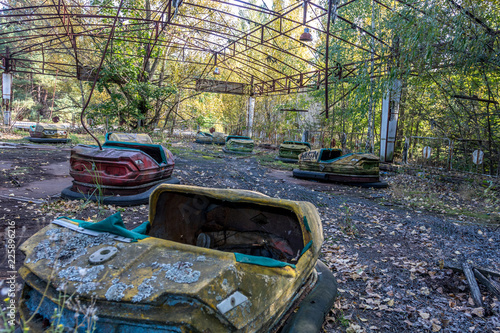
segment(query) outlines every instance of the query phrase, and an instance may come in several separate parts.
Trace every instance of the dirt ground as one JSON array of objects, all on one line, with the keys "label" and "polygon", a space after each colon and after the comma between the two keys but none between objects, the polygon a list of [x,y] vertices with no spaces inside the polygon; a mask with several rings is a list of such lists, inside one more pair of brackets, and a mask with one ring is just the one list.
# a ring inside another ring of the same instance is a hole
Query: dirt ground
[{"label": "dirt ground", "polygon": [[[254,157],[243,157],[224,154],[220,148],[183,142],[174,142],[171,148],[176,156],[174,175],[184,184],[211,187],[255,190],[273,197],[312,202],[318,208],[323,222],[325,239],[321,258],[333,272],[338,282],[339,296],[323,327],[324,332],[500,332],[500,300],[481,286],[484,309],[475,308],[464,275],[442,267],[443,261],[469,261],[477,266],[500,272],[500,224],[497,220],[499,192],[490,186],[483,191],[484,197],[474,197],[461,180],[456,178],[438,178],[431,174],[413,174],[387,173],[384,177],[391,187],[385,189],[365,189],[341,185],[312,182],[294,179],[286,167],[265,162],[276,152],[261,149]],[[68,172],[69,151],[61,148],[48,150],[0,148],[0,222],[3,226],[15,220],[17,245],[61,214],[73,218],[99,220],[121,210],[126,226],[132,227],[147,220],[148,206],[124,208],[101,206],[91,203],[62,201],[56,197],[71,181]],[[4,292],[3,281],[8,270],[3,243],[0,258],[0,292]],[[410,197],[405,187],[424,192],[423,197]],[[16,268],[20,267],[24,258],[21,252],[16,251]],[[2,242],[6,240],[5,227],[1,227],[0,234]]]}]

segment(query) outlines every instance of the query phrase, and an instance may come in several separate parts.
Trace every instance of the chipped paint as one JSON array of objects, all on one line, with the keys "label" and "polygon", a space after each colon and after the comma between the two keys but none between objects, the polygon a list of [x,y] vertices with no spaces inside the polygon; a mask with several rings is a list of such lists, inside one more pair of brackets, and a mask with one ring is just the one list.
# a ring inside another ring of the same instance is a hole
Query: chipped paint
[{"label": "chipped paint", "polygon": [[[103,265],[99,265],[88,269],[76,266],[71,266],[59,272],[58,275],[59,277],[68,281],[81,282],[76,284],[75,283],[76,291],[81,294],[89,293],[94,290],[99,286],[99,283],[94,281],[97,277],[101,271],[103,271],[105,267]],[[64,284],[57,288],[62,290],[66,287]]]},{"label": "chipped paint", "polygon": [[125,295],[124,293],[126,289],[133,288],[133,285],[128,285],[124,283],[121,282],[117,283],[117,279],[116,279],[112,282],[116,284],[114,284],[109,288],[108,289],[105,295],[106,299],[109,301],[120,301]]},{"label": "chipped paint", "polygon": [[167,264],[153,263],[152,267],[155,269],[159,267],[161,271],[165,271],[165,278],[166,278],[177,283],[193,283],[198,281],[200,277],[200,271],[196,271],[190,268],[193,266],[193,263],[187,262],[180,262],[180,261],[173,264]]},{"label": "chipped paint", "polygon": [[138,289],[138,293],[132,298],[132,302],[139,302],[149,297],[154,293],[155,289],[150,283],[158,278],[155,276],[150,277],[152,278],[146,279],[139,285]]},{"label": "chipped paint", "polygon": [[57,275],[61,278],[64,278],[70,281],[86,282],[90,282],[96,279],[98,275],[105,267],[103,265],[99,265],[89,268],[84,268],[77,266],[72,266],[60,271]]},{"label": "chipped paint", "polygon": [[111,245],[115,245],[116,243],[107,232],[98,236],[92,236],[76,233],[69,231],[62,231],[65,229],[59,228],[55,229],[51,229],[46,232],[48,238],[42,241],[34,248],[33,255],[29,260],[34,263],[44,259],[49,261],[50,264],[55,263],[56,267],[60,266],[64,267],[66,266],[79,257],[87,253],[87,249],[96,246],[104,244]]},{"label": "chipped paint", "polygon": [[249,315],[252,311],[252,303],[249,299],[244,302],[238,306],[233,308],[224,314],[230,320],[235,320],[239,317],[244,317]]}]

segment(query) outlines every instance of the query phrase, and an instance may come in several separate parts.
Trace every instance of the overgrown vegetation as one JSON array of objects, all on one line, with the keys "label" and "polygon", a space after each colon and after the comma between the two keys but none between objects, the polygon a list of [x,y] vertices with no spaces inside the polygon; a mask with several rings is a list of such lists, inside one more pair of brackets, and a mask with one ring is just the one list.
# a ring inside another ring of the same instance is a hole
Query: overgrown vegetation
[{"label": "overgrown vegetation", "polygon": [[500,188],[498,182],[492,179],[470,175],[452,174],[424,171],[416,172],[409,168],[390,178],[389,199],[396,204],[409,207],[416,211],[429,211],[455,217],[459,223],[473,223],[478,222],[488,225],[497,225],[500,221]]},{"label": "overgrown vegetation", "polygon": [[[402,83],[402,99],[397,143],[402,145],[405,137],[427,136],[466,140],[485,152],[485,174],[498,167],[500,121],[498,100],[500,85],[499,5],[497,1],[473,1],[435,0],[384,4],[374,0],[358,0],[355,5],[341,6],[333,23],[329,57],[332,74],[329,95],[329,119],[324,120],[324,85],[319,85],[315,93],[296,95],[281,95],[256,98],[254,134],[267,141],[275,141],[290,138],[299,138],[304,129],[322,131],[321,140],[325,145],[335,138],[338,146],[345,147],[341,133],[356,134],[350,149],[374,151],[378,148],[381,102],[384,95],[397,79]],[[179,51],[176,47],[160,46],[150,41],[150,27],[138,22],[131,31],[138,42],[117,38],[108,51],[87,116],[94,126],[110,126],[127,130],[138,129],[211,128],[230,133],[240,133],[246,129],[247,97],[194,92],[182,88],[196,71],[195,63],[213,59],[211,54]],[[19,73],[15,81],[14,119],[50,122],[55,115],[65,122],[78,123],[83,101],[91,82],[81,82],[62,76],[51,77]],[[298,46],[285,39],[264,57],[258,47],[254,48],[252,56],[260,61],[261,66],[250,65],[249,74],[271,75],[272,69],[293,74],[286,65],[295,55],[324,59],[325,39],[324,35],[312,42],[319,50],[314,55],[304,46]],[[141,19],[153,19],[153,11],[159,4],[153,0],[132,0],[123,10],[123,16],[138,14],[131,8],[143,10]],[[253,27],[252,22],[266,22],[266,15],[258,12],[239,12],[245,20],[226,23],[245,30]],[[131,21],[123,20],[117,27],[116,34],[129,33]],[[105,40],[81,40],[81,46],[97,44],[100,51],[104,50]],[[278,11],[292,4],[289,0],[273,1],[272,9]],[[281,111],[290,108],[310,110],[309,114]],[[170,26],[169,35],[182,34],[178,28]],[[217,21],[213,12],[197,12]],[[181,64],[172,60],[181,56],[190,64]],[[104,6],[103,11],[113,16],[113,9]],[[225,10],[224,4],[211,4],[220,10]],[[94,1],[95,8],[108,2]],[[329,2],[323,1],[319,4],[326,8]],[[57,58],[70,56],[62,52]],[[398,146],[396,154],[400,154],[402,146]],[[256,5],[266,9],[266,3]],[[214,73],[206,77],[217,79]],[[326,26],[326,16],[321,23]],[[195,15],[186,11],[183,15]]]}]

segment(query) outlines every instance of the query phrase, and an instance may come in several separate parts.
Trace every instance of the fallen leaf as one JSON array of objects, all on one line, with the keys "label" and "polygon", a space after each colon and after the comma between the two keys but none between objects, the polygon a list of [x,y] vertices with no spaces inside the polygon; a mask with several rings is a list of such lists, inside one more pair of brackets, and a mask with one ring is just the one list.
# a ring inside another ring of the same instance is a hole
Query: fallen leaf
[{"label": "fallen leaf", "polygon": [[432,326],[432,331],[435,332],[439,332],[441,330],[441,326],[437,325],[433,323]]},{"label": "fallen leaf", "polygon": [[419,311],[418,310],[419,315],[424,319],[428,319],[430,318],[430,314],[425,312]]},{"label": "fallen leaf", "polygon": [[425,287],[423,287],[420,289],[420,293],[427,296],[428,294],[429,296],[430,292],[429,288]]},{"label": "fallen leaf", "polygon": [[361,326],[354,324],[350,324],[350,326],[346,329],[346,333],[363,333],[365,332],[363,328]]},{"label": "fallen leaf", "polygon": [[479,308],[475,308],[472,310],[472,314],[473,314],[479,317],[483,317],[484,315],[484,309],[481,307],[477,307]]}]

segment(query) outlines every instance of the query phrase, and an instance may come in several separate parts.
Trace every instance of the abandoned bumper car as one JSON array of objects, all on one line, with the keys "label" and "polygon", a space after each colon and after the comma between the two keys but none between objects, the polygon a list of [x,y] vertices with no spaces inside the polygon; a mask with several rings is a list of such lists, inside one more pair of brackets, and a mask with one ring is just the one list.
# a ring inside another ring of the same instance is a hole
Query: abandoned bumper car
[{"label": "abandoned bumper car", "polygon": [[[79,199],[88,199],[114,205],[125,206],[147,204],[149,200],[149,196],[155,187],[163,183],[178,184],[179,180],[172,176],[175,162],[172,153],[162,145],[136,142],[137,141],[152,142],[150,138],[140,134],[108,133],[102,150],[92,145],[77,145],[71,150],[70,167],[70,174],[73,178],[73,185],[63,190],[61,194],[63,198],[72,200]],[[110,141],[114,139],[130,140],[132,141]]]},{"label": "abandoned bumper car", "polygon": [[230,135],[226,137],[225,144],[223,151],[227,153],[242,154],[253,154],[254,142],[251,138],[247,136],[242,136]]},{"label": "abandoned bumper car", "polygon": [[196,135],[195,137],[195,141],[196,143],[207,144],[213,144],[224,145],[225,143],[225,137],[224,133],[218,132],[214,132],[213,134],[199,131]]},{"label": "abandoned bumper car", "polygon": [[279,147],[279,154],[276,159],[286,163],[298,163],[298,156],[302,153],[311,150],[311,145],[307,142],[293,141],[284,141]]},{"label": "abandoned bumper car", "polygon": [[67,143],[71,141],[71,139],[68,139],[68,132],[65,126],[56,124],[43,124],[39,123],[34,126],[30,126],[29,131],[30,136],[28,138],[29,141],[36,143]]},{"label": "abandoned bumper car", "polygon": [[149,135],[144,133],[128,133],[112,132],[108,132],[105,136],[105,142],[132,142],[146,144],[153,144],[153,141]]},{"label": "abandoned bumper car", "polygon": [[[134,230],[127,230],[117,213],[98,223],[86,222],[61,218],[53,222],[26,241],[21,248],[27,256],[20,273],[25,282],[21,298],[21,318],[32,331],[40,331],[53,325],[62,325],[68,330],[81,332],[91,329],[101,332],[273,332],[318,332],[336,297],[336,282],[330,270],[318,260],[323,239],[321,222],[316,209],[311,203],[270,198],[260,193],[242,190],[214,189],[177,185],[161,185],[151,194],[149,220]],[[59,309],[58,314],[54,316],[54,309]]]},{"label": "abandoned bumper car", "polygon": [[299,169],[293,169],[293,176],[297,178],[330,182],[336,182],[365,187],[371,187],[382,188],[388,186],[386,182],[380,181],[379,170],[379,165],[380,161],[378,157],[369,153],[353,153],[342,155],[342,150],[324,148],[302,153],[299,157]]}]

